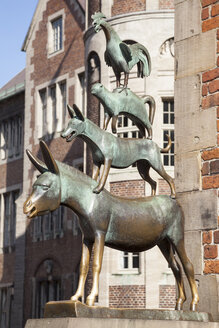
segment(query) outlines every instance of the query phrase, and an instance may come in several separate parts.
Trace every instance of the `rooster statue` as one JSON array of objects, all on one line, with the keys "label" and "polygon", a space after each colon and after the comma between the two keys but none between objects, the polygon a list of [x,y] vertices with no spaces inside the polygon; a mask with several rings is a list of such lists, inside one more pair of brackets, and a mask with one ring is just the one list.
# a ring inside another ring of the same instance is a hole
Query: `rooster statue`
[{"label": "rooster statue", "polygon": [[129,73],[133,66],[137,64],[137,71],[138,77],[142,77],[149,76],[151,71],[151,61],[150,56],[146,48],[142,44],[138,43],[131,44],[129,45],[122,41],[118,35],[114,30],[110,24],[105,20],[106,18],[100,11],[91,16],[93,20],[92,25],[97,33],[102,28],[105,34],[106,40],[106,50],[104,55],[106,64],[112,67],[116,77],[116,86],[118,89],[121,85],[120,81],[121,77],[121,73],[124,72],[124,88],[127,88],[128,83]]}]

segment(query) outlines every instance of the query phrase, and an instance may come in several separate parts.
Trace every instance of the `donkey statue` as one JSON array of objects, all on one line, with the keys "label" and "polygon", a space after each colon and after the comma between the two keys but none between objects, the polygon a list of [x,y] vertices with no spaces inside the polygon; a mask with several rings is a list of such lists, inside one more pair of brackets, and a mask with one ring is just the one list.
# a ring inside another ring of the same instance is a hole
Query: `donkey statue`
[{"label": "donkey statue", "polygon": [[171,191],[171,196],[175,198],[175,186],[172,177],[168,175],[163,166],[160,152],[164,153],[168,152],[171,146],[170,136],[167,147],[161,150],[153,140],[146,139],[128,138],[119,138],[106,131],[104,131],[91,121],[83,116],[78,107],[74,104],[72,109],[68,104],[68,110],[71,118],[66,129],[65,129],[61,135],[68,142],[78,137],[85,141],[89,145],[92,152],[93,160],[93,172],[92,177],[97,181],[102,164],[103,166],[103,171],[97,186],[93,190],[94,193],[100,193],[104,187],[111,167],[116,168],[126,168],[137,162],[137,168],[141,177],[151,185],[152,195],[155,195],[156,191],[156,183],[149,175],[149,171],[151,167],[162,177],[166,180],[170,187]]},{"label": "donkey statue", "polygon": [[199,298],[195,281],[193,266],[186,254],[184,244],[183,213],[176,200],[166,195],[132,199],[117,197],[112,195],[104,189],[99,195],[92,192],[96,183],[93,179],[76,169],[65,164],[55,161],[46,144],[41,140],[40,145],[45,163],[36,158],[31,152],[27,151],[29,158],[41,174],[33,185],[33,191],[24,204],[24,212],[31,218],[55,210],[61,204],[65,205],[72,209],[78,216],[83,238],[83,243],[80,267],[80,274],[78,288],[71,300],[76,301],[83,295],[85,282],[87,276],[92,248],[94,252],[93,265],[93,282],[91,291],[86,300],[87,305],[93,306],[98,292],[99,278],[102,262],[104,245],[118,250],[132,252],[139,252],[147,250],[157,245],[168,262],[176,279],[178,290],[178,298],[176,302],[176,309],[180,311],[186,298],[181,268],[174,256],[174,252],[177,253],[189,282],[192,295],[191,310],[196,311]]}]

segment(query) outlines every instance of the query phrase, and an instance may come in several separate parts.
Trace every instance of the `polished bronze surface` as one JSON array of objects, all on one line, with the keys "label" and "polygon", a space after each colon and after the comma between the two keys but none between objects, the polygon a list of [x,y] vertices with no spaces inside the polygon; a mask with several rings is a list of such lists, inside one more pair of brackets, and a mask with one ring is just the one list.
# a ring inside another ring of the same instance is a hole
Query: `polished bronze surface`
[{"label": "polished bronze surface", "polygon": [[76,137],[79,137],[89,145],[93,156],[93,177],[96,181],[98,178],[101,165],[104,165],[103,171],[97,186],[93,190],[94,193],[100,193],[104,188],[109,172],[110,168],[127,168],[137,162],[137,168],[141,177],[151,185],[152,191],[152,195],[156,195],[156,183],[149,175],[149,171],[151,167],[163,178],[167,181],[171,189],[171,196],[175,198],[175,188],[173,179],[168,175],[163,166],[162,162],[161,153],[166,152],[170,149],[171,143],[170,137],[167,147],[161,150],[154,141],[147,139],[136,139],[120,138],[116,137],[110,133],[99,128],[98,126],[84,116],[75,104],[73,109],[68,105],[68,110],[71,118],[67,127],[62,134],[62,136],[68,143]]},{"label": "polished bronze surface", "polygon": [[[110,120],[112,117],[112,132],[114,133],[118,132],[116,127],[119,114],[124,114],[134,122],[138,127],[142,136],[145,137],[145,128],[148,134],[147,138],[152,140],[152,126],[154,118],[156,106],[155,103],[154,98],[150,96],[145,96],[142,98],[139,97],[129,89],[127,87],[126,92],[121,92],[121,88],[114,89],[112,93],[104,87],[101,83],[95,83],[91,89],[91,93],[96,96],[104,107],[104,112],[105,116],[104,125],[103,129],[107,129]],[[150,105],[149,106],[149,117],[147,113],[146,104]]]},{"label": "polished bronze surface", "polygon": [[45,307],[44,318],[72,317],[81,318],[110,318],[131,319],[154,320],[194,321],[205,322],[212,322],[213,320],[211,314],[204,312],[185,311],[169,310],[140,309],[134,308],[114,308],[94,306],[92,307],[85,305],[78,301],[58,301],[56,302],[51,302],[47,303]]},{"label": "polished bronze surface", "polygon": [[95,299],[98,294],[99,276],[101,269],[104,245],[121,251],[138,252],[147,250],[157,245],[166,259],[176,279],[178,290],[178,298],[176,302],[176,309],[181,311],[183,303],[186,299],[181,268],[173,254],[176,252],[183,267],[191,288],[192,298],[190,308],[195,312],[199,299],[194,274],[193,266],[186,254],[184,243],[184,219],[182,210],[175,199],[165,195],[132,199],[117,197],[112,195],[104,189],[100,194],[92,193],[97,182],[73,167],[55,161],[45,142],[41,141],[40,145],[45,164],[39,160],[29,151],[26,151],[31,161],[41,173],[34,184],[32,193],[24,204],[24,213],[28,214],[30,218],[55,209],[61,204],[68,206],[78,215],[80,225],[83,235],[83,242],[78,289],[71,299],[76,302],[84,293],[84,287],[89,267],[90,257],[93,248],[94,254],[92,263],[93,269],[93,282],[91,292],[86,301],[87,305],[94,306]]},{"label": "polished bronze surface", "polygon": [[91,16],[93,20],[92,24],[96,33],[102,28],[104,32],[106,39],[106,50],[104,54],[105,61],[107,65],[112,67],[113,70],[116,77],[116,86],[120,87],[121,83],[120,82],[121,74],[123,71],[125,75],[124,82],[124,87],[127,87],[128,83],[128,79],[130,70],[137,64],[137,71],[138,77],[142,77],[149,76],[151,71],[151,61],[150,56],[147,49],[141,44],[137,43],[132,44],[128,44],[122,41],[118,35],[109,23],[105,21],[106,17],[100,12]]}]

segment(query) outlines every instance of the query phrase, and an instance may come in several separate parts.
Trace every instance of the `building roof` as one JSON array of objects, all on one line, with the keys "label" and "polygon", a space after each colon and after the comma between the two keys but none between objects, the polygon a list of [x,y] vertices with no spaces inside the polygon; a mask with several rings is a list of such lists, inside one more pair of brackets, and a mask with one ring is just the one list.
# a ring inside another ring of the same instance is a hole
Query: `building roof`
[{"label": "building roof", "polygon": [[0,89],[0,100],[7,98],[24,90],[25,88],[25,69],[24,69],[20,72],[7,83]]},{"label": "building roof", "polygon": [[80,4],[84,11],[85,11],[86,7],[86,0],[77,0],[79,4]]}]

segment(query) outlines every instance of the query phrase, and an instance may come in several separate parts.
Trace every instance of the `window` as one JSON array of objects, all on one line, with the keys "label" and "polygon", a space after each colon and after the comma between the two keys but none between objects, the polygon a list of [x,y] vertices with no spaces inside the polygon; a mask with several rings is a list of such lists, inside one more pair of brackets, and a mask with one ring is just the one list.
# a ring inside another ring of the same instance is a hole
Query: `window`
[{"label": "window", "polygon": [[19,191],[17,191],[19,190],[13,191],[2,194],[1,199],[2,210],[1,213],[1,219],[3,219],[3,245],[2,245],[5,252],[10,252],[12,251],[15,244],[16,234],[16,199],[17,199],[19,195]]},{"label": "window", "polygon": [[64,234],[64,230],[63,225],[65,216],[65,208],[64,206],[60,206],[59,208],[54,211],[49,213],[49,214],[43,216],[39,216],[35,218],[34,217],[33,230],[33,241],[38,241],[52,239],[58,238],[62,238]]},{"label": "window", "polygon": [[56,131],[57,122],[57,118],[56,115],[57,117],[56,102],[56,85],[54,85],[49,88],[50,90],[51,105],[52,113],[51,112],[52,116],[52,131]]},{"label": "window", "polygon": [[37,137],[42,138],[43,136],[52,137],[55,132],[61,132],[65,124],[66,115],[67,93],[67,89],[66,80],[55,83],[45,88],[39,90],[39,98],[38,102],[39,106],[38,116],[39,126],[39,133]]},{"label": "window", "polygon": [[117,133],[118,137],[125,138],[138,138],[139,136],[139,131],[138,129],[132,121],[125,116],[122,115],[118,117],[117,128]]},{"label": "window", "polygon": [[44,136],[47,132],[47,94],[46,89],[44,89],[39,91],[41,105],[42,115],[42,128],[43,134]]},{"label": "window", "polygon": [[9,287],[1,287],[0,290],[0,328],[10,328],[11,326],[10,322],[11,316],[11,312],[13,297],[13,287],[11,286],[7,286]]},{"label": "window", "polygon": [[64,81],[59,84],[61,97],[61,102],[62,116],[62,120],[64,126],[66,115],[66,108],[67,104],[66,87],[66,82]]},{"label": "window", "polygon": [[123,252],[122,255],[122,269],[125,270],[129,271],[133,273],[136,272],[136,273],[139,272],[140,265],[139,254],[138,252],[131,253],[127,252]]},{"label": "window", "polygon": [[23,136],[23,120],[21,116],[17,115],[15,116],[7,119],[0,122],[0,158],[1,160],[8,159],[12,159],[16,158],[20,155],[22,154]]},{"label": "window", "polygon": [[168,140],[167,136],[168,134],[171,138],[171,143],[172,141],[171,148],[169,152],[169,153],[163,155],[163,162],[165,166],[174,166],[174,102],[173,98],[168,98],[170,99],[163,99],[163,147],[166,147],[168,143]]},{"label": "window", "polygon": [[52,35],[53,45],[52,52],[56,52],[62,49],[62,42],[63,44],[62,37],[62,17],[60,17],[51,22],[52,28]]},{"label": "window", "polygon": [[44,314],[44,308],[46,303],[50,301],[59,301],[61,298],[61,281],[57,279],[52,279],[54,280],[47,279],[49,280],[45,280],[39,281],[37,282],[36,291],[36,302],[35,317],[38,318],[43,318]]}]

